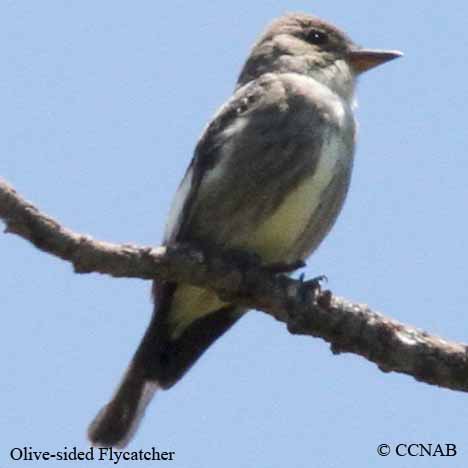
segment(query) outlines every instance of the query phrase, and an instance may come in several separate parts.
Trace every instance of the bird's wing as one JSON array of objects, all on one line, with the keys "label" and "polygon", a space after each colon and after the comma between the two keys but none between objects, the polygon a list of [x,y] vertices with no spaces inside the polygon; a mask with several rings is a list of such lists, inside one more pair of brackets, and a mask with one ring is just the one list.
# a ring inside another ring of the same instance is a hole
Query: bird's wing
[{"label": "bird's wing", "polygon": [[[315,100],[301,94],[301,90],[294,89],[294,83],[278,75],[266,74],[238,89],[231,99],[219,110],[205,130],[197,145],[193,159],[179,187],[172,205],[164,237],[164,243],[187,241],[205,241],[217,243],[217,239],[229,239],[225,234],[235,232],[232,228],[237,223],[235,213],[241,213],[256,220],[259,213],[267,214],[297,180],[313,169],[317,163],[323,136],[324,112]],[[309,152],[304,158],[303,150]]]},{"label": "bird's wing", "polygon": [[169,214],[164,237],[164,242],[179,241],[183,239],[183,233],[188,225],[187,221],[190,217],[191,209],[202,180],[219,162],[223,144],[227,141],[226,135],[222,133],[237,120],[247,109],[252,110],[254,96],[258,98],[263,90],[255,82],[251,82],[237,92],[220,108],[211,121],[206,127],[195,149],[195,153],[175,195]]}]

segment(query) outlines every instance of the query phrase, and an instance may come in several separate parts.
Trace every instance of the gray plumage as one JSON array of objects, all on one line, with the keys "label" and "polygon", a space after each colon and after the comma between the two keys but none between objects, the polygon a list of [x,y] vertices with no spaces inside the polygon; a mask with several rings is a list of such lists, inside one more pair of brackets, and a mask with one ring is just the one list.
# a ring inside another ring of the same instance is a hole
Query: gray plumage
[{"label": "gray plumage", "polygon": [[316,80],[293,73],[266,73],[238,89],[231,100],[219,111],[197,145],[194,160],[186,176],[193,184],[184,209],[179,212],[178,228],[168,231],[167,240],[176,233],[189,232],[192,240],[224,248],[248,248],[253,228],[260,225],[271,217],[291,192],[303,181],[313,176],[324,151],[331,146],[339,153],[332,176],[324,189],[328,195],[316,209],[320,214],[309,213],[307,224],[295,243],[276,251],[275,258],[265,258],[266,262],[291,261],[305,258],[318,244],[331,227],[341,207],[349,184],[354,150],[354,121],[350,105]]},{"label": "gray plumage", "polygon": [[[193,159],[175,197],[164,237],[164,243],[191,242],[206,248],[239,249],[256,253],[265,265],[282,262],[289,263],[305,258],[313,252],[331,228],[343,204],[349,184],[353,162],[355,129],[353,113],[355,78],[360,73],[396,57],[399,53],[358,48],[337,28],[317,18],[301,14],[286,15],[273,22],[255,45],[242,70],[233,96],[216,114],[198,142]],[[179,380],[213,342],[234,324],[245,310],[223,302],[210,290],[172,282],[158,282],[153,285],[155,308],[151,322],[119,388],[112,399],[99,413],[89,428],[89,438],[93,444],[123,446],[132,435],[154,390],[169,388]]]}]

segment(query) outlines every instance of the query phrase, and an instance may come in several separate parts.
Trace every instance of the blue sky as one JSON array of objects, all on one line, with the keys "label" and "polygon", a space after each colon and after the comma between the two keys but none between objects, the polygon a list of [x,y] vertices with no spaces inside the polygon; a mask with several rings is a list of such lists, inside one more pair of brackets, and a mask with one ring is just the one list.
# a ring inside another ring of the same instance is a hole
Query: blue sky
[{"label": "blue sky", "polygon": [[[351,191],[337,225],[304,269],[308,276],[326,274],[335,293],[366,303],[388,315],[452,340],[468,341],[466,306],[468,302],[467,144],[468,4],[460,1],[444,2],[298,1],[240,1],[223,3],[199,2],[63,2],[0,2],[0,126],[0,173],[31,201],[72,229],[109,241],[159,244],[169,204],[204,125],[230,93],[250,46],[269,21],[288,10],[314,13],[337,24],[361,45],[403,50],[405,57],[366,74],[360,81],[358,91],[359,139]],[[129,450],[151,448],[177,452],[171,467],[346,467],[468,465],[468,395],[420,384],[406,376],[382,373],[372,364],[354,355],[333,356],[323,340],[288,335],[285,327],[261,312],[251,312],[212,348],[173,390],[158,394]],[[0,365],[4,377],[0,389],[0,466],[31,466],[26,462],[12,462],[8,454],[13,447],[31,446],[36,450],[54,451],[74,446],[86,451],[85,429],[97,410],[111,396],[150,318],[149,282],[74,274],[67,263],[39,252],[15,236],[0,237],[0,306],[2,313]],[[451,459],[378,457],[378,443],[456,443],[459,454]]]}]

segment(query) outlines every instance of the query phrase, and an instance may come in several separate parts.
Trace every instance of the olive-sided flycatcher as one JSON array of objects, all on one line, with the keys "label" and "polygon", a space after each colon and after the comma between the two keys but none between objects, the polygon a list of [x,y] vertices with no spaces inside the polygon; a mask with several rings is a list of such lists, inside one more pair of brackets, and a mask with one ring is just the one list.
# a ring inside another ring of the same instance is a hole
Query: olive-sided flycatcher
[{"label": "olive-sided flycatcher", "polygon": [[[164,244],[190,243],[203,248],[238,250],[256,254],[265,266],[276,264],[293,264],[308,257],[331,229],[342,206],[349,186],[355,145],[354,92],[357,77],[369,69],[400,56],[399,52],[359,48],[341,31],[323,20],[304,14],[289,14],[274,21],[254,46],[241,72],[233,95],[219,110],[205,129],[195,149],[194,156],[175,196],[164,236]],[[115,395],[96,417],[89,429],[89,438],[93,444],[104,446],[124,446],[130,438],[155,390],[169,388],[177,382],[214,341],[230,328],[246,312],[242,307],[223,302],[211,290],[171,281],[154,282],[154,313],[148,328]]]}]

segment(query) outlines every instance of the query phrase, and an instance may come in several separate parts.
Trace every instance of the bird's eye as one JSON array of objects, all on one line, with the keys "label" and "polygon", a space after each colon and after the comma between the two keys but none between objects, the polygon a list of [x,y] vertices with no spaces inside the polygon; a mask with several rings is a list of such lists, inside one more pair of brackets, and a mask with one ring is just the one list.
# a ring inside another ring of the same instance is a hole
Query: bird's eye
[{"label": "bird's eye", "polygon": [[321,45],[327,42],[328,38],[326,34],[321,31],[313,29],[307,33],[306,39],[307,41],[308,42],[312,44]]}]

